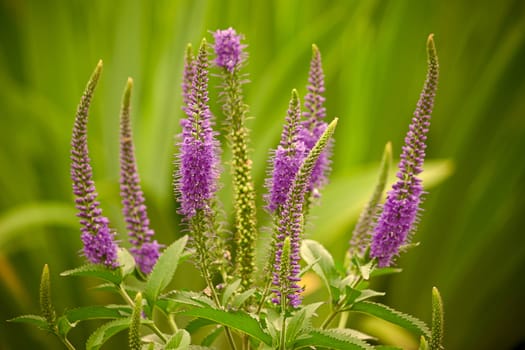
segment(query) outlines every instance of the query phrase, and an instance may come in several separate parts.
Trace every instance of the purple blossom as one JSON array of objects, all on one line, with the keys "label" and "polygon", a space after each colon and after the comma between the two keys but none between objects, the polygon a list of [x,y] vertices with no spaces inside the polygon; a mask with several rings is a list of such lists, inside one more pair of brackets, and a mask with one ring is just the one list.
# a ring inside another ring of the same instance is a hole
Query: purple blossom
[{"label": "purple blossom", "polygon": [[208,58],[206,50],[206,41],[202,42],[195,64],[195,71],[188,97],[188,105],[185,110],[187,118],[181,120],[182,130],[182,140],[179,144],[180,152],[178,156],[179,168],[176,177],[176,186],[178,193],[178,200],[181,206],[179,212],[188,218],[192,217],[200,210],[208,211],[217,188],[216,182],[219,174],[219,146],[212,128],[212,115],[208,105]]},{"label": "purple blossom", "polygon": [[247,45],[241,44],[242,35],[237,34],[235,30],[231,27],[225,30],[218,30],[213,33],[215,41],[214,49],[217,56],[215,60],[215,64],[220,67],[223,67],[231,73],[244,61],[245,57],[243,51],[246,46]]},{"label": "purple blossom", "polygon": [[431,116],[438,79],[438,61],[432,37],[430,35],[428,45],[428,53],[429,57],[427,77],[409,128],[402,151],[401,158],[399,165],[398,180],[389,192],[372,238],[371,251],[371,257],[378,259],[378,266],[383,267],[391,265],[393,259],[398,253],[401,246],[407,243],[410,234],[417,219],[423,189],[421,179],[416,176],[422,172],[425,154],[427,134],[429,129]]},{"label": "purple blossom", "polygon": [[[326,147],[335,129],[337,122],[336,118],[327,128],[302,163],[293,180],[285,202],[278,214],[277,230],[275,240],[274,261],[272,280],[274,297],[272,301],[277,304],[283,304],[282,298],[285,294],[291,307],[298,307],[301,303],[301,296],[302,288],[297,284],[300,280],[300,253],[301,237],[303,232],[304,220],[303,212],[304,214],[305,197],[314,166],[320,155]],[[289,245],[289,252],[286,251],[286,245]]]},{"label": "purple blossom", "polygon": [[280,143],[277,148],[273,153],[272,161],[273,165],[272,169],[271,176],[266,182],[266,186],[269,192],[266,198],[267,204],[267,208],[270,212],[274,212],[284,204],[294,178],[306,155],[304,143],[299,140],[299,120],[301,115],[299,98],[295,88],[292,92],[292,97],[290,101],[289,107],[283,130]]},{"label": "purple blossom", "polygon": [[146,274],[150,273],[160,254],[159,251],[160,245],[155,241],[151,242],[154,232],[149,226],[149,220],[142,190],[136,164],[130,116],[130,97],[132,85],[132,81],[129,77],[124,97],[121,115],[120,156],[121,173],[120,186],[123,209],[123,213],[127,226],[129,240],[133,247],[130,250],[137,264],[142,272]]},{"label": "purple blossom", "polygon": [[102,264],[113,269],[118,266],[117,257],[117,245],[114,240],[114,234],[109,227],[109,220],[103,216],[97,197],[88,151],[87,140],[87,130],[88,114],[92,96],[102,69],[102,61],[100,61],[89,81],[78,107],[72,135],[71,164],[71,175],[76,206],[79,211],[77,215],[80,219],[81,229],[81,239],[84,245],[83,254],[91,263]]},{"label": "purple blossom", "polygon": [[[324,76],[320,51],[316,45],[312,45],[312,59],[310,65],[309,75],[307,88],[308,92],[305,98],[304,106],[306,110],[303,114],[305,119],[302,123],[302,127],[299,138],[303,141],[307,151],[311,150],[323,132],[325,131],[327,124],[324,120],[326,113],[326,109],[324,106],[325,98],[323,95],[325,91],[324,82]],[[322,153],[314,167],[309,187],[309,191],[315,196],[319,195],[319,189],[328,183],[327,176],[330,170],[330,158],[332,151],[332,140],[323,153]]]}]

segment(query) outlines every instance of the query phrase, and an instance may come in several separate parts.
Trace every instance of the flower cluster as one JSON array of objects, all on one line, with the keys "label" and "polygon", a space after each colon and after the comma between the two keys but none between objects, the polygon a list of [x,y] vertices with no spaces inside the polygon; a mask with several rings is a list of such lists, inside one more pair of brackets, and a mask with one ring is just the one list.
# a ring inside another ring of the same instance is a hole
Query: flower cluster
[{"label": "flower cluster", "polygon": [[118,266],[117,259],[117,245],[114,240],[114,234],[109,227],[109,220],[103,215],[97,197],[87,145],[87,127],[89,106],[102,69],[102,62],[100,62],[88,83],[77,110],[72,137],[71,162],[71,176],[73,184],[73,192],[76,197],[75,201],[81,226],[81,238],[84,246],[83,251],[84,256],[93,264],[103,264],[108,267],[114,268]]},{"label": "flower cluster", "polygon": [[208,105],[208,56],[206,50],[206,41],[202,42],[197,58],[193,61],[191,54],[187,54],[186,58],[183,88],[183,92],[187,105],[183,108],[186,114],[186,118],[181,120],[182,129],[179,158],[179,168],[176,180],[177,197],[180,203],[180,213],[190,219],[200,210],[209,211],[211,203],[217,189],[216,183],[219,172],[219,148],[212,126],[212,115]]},{"label": "flower cluster", "polygon": [[429,60],[426,80],[405,139],[405,144],[402,149],[401,160],[399,164],[398,180],[393,186],[387,197],[372,238],[371,249],[371,256],[378,259],[378,264],[382,267],[391,265],[393,257],[398,254],[401,246],[407,243],[411,231],[416,221],[423,192],[422,181],[416,176],[422,172],[426,146],[425,142],[427,138],[437,85],[439,68],[433,40],[431,35],[428,42]]},{"label": "flower cluster", "polygon": [[216,54],[215,64],[219,67],[224,68],[231,73],[232,72],[241,65],[245,58],[244,50],[247,46],[241,43],[242,35],[235,33],[237,32],[231,27],[225,30],[218,30],[213,33],[214,39],[215,39],[214,50]]},{"label": "flower cluster", "polygon": [[151,229],[144,198],[137,169],[135,158],[130,116],[130,97],[132,85],[132,81],[130,77],[125,90],[121,114],[121,128],[120,143],[121,151],[120,155],[121,173],[120,185],[123,210],[123,215],[127,224],[128,233],[132,247],[130,250],[137,264],[142,272],[146,274],[150,273],[160,254],[158,249],[162,246],[155,241],[151,241],[155,231]]}]

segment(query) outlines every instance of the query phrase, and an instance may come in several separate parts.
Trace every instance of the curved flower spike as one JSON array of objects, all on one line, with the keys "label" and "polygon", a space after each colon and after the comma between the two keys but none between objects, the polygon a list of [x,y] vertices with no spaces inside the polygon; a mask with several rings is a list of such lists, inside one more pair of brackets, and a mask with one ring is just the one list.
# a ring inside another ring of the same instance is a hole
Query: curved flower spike
[{"label": "curved flower spike", "polygon": [[88,114],[92,96],[102,70],[102,61],[99,62],[88,83],[78,107],[73,130],[71,145],[71,175],[76,206],[79,211],[77,215],[80,219],[81,229],[81,238],[84,245],[83,254],[91,263],[104,265],[111,268],[117,268],[117,245],[114,240],[114,234],[109,227],[109,220],[103,216],[97,197],[87,145],[87,130]]},{"label": "curved flower spike", "polygon": [[405,144],[402,149],[401,160],[399,164],[398,180],[393,186],[388,195],[373,235],[371,247],[371,257],[377,258],[379,267],[390,266],[394,257],[398,254],[401,246],[407,243],[417,218],[423,190],[422,181],[417,175],[421,173],[425,155],[427,134],[429,129],[432,110],[438,81],[439,67],[437,55],[432,34],[428,38],[427,46],[428,60],[428,67],[426,80],[405,139]]}]

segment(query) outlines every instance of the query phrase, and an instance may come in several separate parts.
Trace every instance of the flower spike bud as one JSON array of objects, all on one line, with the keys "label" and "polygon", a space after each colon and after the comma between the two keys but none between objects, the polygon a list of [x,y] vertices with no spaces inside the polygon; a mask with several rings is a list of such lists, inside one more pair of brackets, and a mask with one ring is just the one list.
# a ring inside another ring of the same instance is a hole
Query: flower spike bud
[{"label": "flower spike bud", "polygon": [[123,207],[122,210],[127,226],[129,240],[132,245],[131,252],[134,257],[137,264],[142,272],[146,274],[150,273],[160,254],[159,251],[160,246],[156,241],[152,241],[154,232],[149,226],[149,220],[146,207],[136,163],[130,113],[130,101],[133,82],[131,78],[128,78],[123,97],[120,119],[120,189]]},{"label": "flower spike bud", "polygon": [[129,347],[132,350],[142,350],[142,345],[140,333],[141,318],[142,308],[142,295],[139,291],[136,296],[134,302],[134,306],[133,311],[131,317],[131,324],[130,324],[128,337]]},{"label": "flower spike bud", "polygon": [[[272,300],[274,303],[281,304],[284,297],[281,293],[281,290],[286,290],[288,294],[286,296],[289,305],[294,308],[298,307],[301,303],[301,294],[302,288],[298,285],[300,269],[300,250],[301,240],[304,229],[304,221],[303,210],[306,198],[305,197],[312,172],[319,157],[327,146],[335,130],[338,120],[336,117],[328,126],[308,155],[299,169],[293,181],[285,203],[279,217],[274,245],[274,267],[272,283],[274,287],[274,297]],[[290,249],[289,268],[276,267],[282,265],[283,248],[286,239],[290,239]],[[283,280],[282,271],[287,273],[287,285],[283,287],[281,281]]]},{"label": "flower spike bud", "polygon": [[244,51],[245,45],[241,43],[242,35],[236,33],[233,28],[214,31],[214,49],[216,56],[215,63],[217,67],[221,68],[221,86],[222,108],[225,116],[228,133],[229,144],[232,150],[232,175],[234,196],[235,222],[233,252],[235,275],[240,277],[242,289],[247,289],[252,285],[255,266],[255,243],[257,236],[255,189],[252,177],[252,161],[249,156],[248,147],[248,131],[245,125],[247,107],[244,102],[242,86],[245,81],[242,77],[240,70],[247,56]]},{"label": "flower spike bud", "polygon": [[373,193],[369,201],[361,213],[352,235],[348,252],[349,256],[362,255],[369,243],[371,233],[378,213],[388,177],[389,170],[392,162],[392,145],[389,141],[385,146],[380,166],[379,176]]},{"label": "flower spike bud", "polygon": [[423,190],[422,181],[417,175],[423,171],[423,165],[425,154],[427,134],[430,126],[430,120],[437,88],[439,69],[438,59],[432,35],[430,35],[427,43],[428,65],[426,80],[405,139],[405,144],[402,149],[401,159],[399,165],[398,180],[389,192],[373,234],[371,248],[371,258],[378,258],[378,266],[383,267],[390,266],[395,256],[399,253],[400,247],[407,244],[417,219]]},{"label": "flower spike bud", "polygon": [[179,212],[187,218],[191,218],[200,210],[209,211],[217,189],[217,181],[219,174],[219,145],[216,139],[216,134],[212,129],[212,114],[209,107],[208,86],[208,57],[205,40],[203,40],[199,49],[198,55],[195,59],[193,78],[187,97],[188,103],[187,108],[185,108],[186,118],[181,120],[182,129],[181,140],[179,144],[180,152],[178,156],[179,168],[175,178],[175,185],[180,208]]},{"label": "flower spike bud", "polygon": [[[325,89],[321,55],[317,46],[313,43],[312,48],[312,52],[307,89],[308,92],[305,97],[304,107],[307,110],[302,114],[305,119],[302,123],[301,138],[308,152],[314,145],[326,128],[328,124],[324,121],[326,114],[326,109],[324,106],[325,99],[324,95]],[[332,140],[319,158],[312,173],[308,191],[315,197],[319,197],[319,190],[328,182],[327,178],[330,171],[330,159],[333,147]]]},{"label": "flower spike bud", "polygon": [[195,58],[193,52],[193,48],[190,42],[187,45],[186,52],[184,60],[184,66],[182,87],[183,105],[183,109],[186,113],[186,109],[189,108],[190,102],[190,96],[192,87],[192,83],[195,75]]},{"label": "flower spike bud", "polygon": [[305,150],[304,143],[299,140],[299,123],[301,115],[300,106],[300,102],[297,90],[293,89],[292,94],[279,145],[272,153],[270,160],[272,164],[271,176],[267,179],[266,184],[269,193],[266,196],[267,206],[268,212],[274,212],[280,208],[286,200],[292,182],[297,172],[305,157]]},{"label": "flower spike bud", "polygon": [[114,234],[109,227],[109,220],[103,216],[97,197],[88,151],[87,138],[87,125],[89,108],[93,94],[102,70],[102,61],[99,62],[88,83],[77,109],[72,135],[71,164],[71,175],[76,206],[79,212],[77,215],[80,219],[81,229],[81,237],[84,246],[83,254],[91,263],[104,265],[110,268],[118,267],[117,256],[117,245],[114,240]]},{"label": "flower spike bud", "polygon": [[54,326],[56,322],[56,314],[52,304],[51,297],[51,290],[49,270],[47,263],[46,265],[45,263],[42,273],[40,285],[40,303],[41,313],[47,322],[49,326]]},{"label": "flower spike bud", "polygon": [[438,289],[435,287],[433,287],[432,292],[432,327],[430,343],[430,350],[440,350],[445,348],[442,345],[443,338],[444,322],[444,317],[443,304],[441,296]]}]

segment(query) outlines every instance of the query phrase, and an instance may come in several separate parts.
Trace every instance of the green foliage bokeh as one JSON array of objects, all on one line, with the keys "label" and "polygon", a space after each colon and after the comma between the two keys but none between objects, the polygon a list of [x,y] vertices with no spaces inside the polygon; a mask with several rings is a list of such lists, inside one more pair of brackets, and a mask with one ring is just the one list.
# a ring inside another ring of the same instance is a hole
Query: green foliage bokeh
[{"label": "green foliage bokeh", "polygon": [[[0,245],[0,349],[57,348],[55,339],[22,326],[3,321],[23,313],[37,313],[38,280],[43,264],[49,263],[56,309],[113,301],[107,295],[90,290],[92,281],[58,278],[58,273],[81,263],[81,248],[69,177],[69,141],[76,106],[92,69],[101,57],[104,61],[104,72],[92,106],[89,140],[95,178],[103,208],[118,230],[124,233],[118,194],[118,117],[121,94],[128,76],[134,77],[133,118],[138,163],[153,225],[161,242],[168,243],[181,235],[171,183],[174,144],[181,115],[180,83],[185,43],[198,44],[204,35],[211,41],[210,30],[232,26],[246,37],[250,59],[246,69],[251,84],[246,85],[246,100],[250,106],[255,181],[262,193],[268,150],[276,144],[292,87],[304,95],[312,42],[318,45],[323,55],[326,78],[328,116],[340,118],[333,161],[332,183],[322,200],[329,209],[317,208],[309,234],[341,255],[361,202],[372,189],[375,169],[386,141],[393,141],[394,155],[398,154],[424,78],[426,36],[434,32],[441,65],[441,78],[429,140],[428,159],[449,159],[434,171],[449,179],[429,190],[416,240],[422,244],[398,260],[404,272],[381,282],[387,290],[387,301],[397,308],[429,321],[431,288],[435,284],[442,293],[445,310],[445,343],[449,349],[511,349],[523,343],[525,240],[523,233],[525,122],[525,6],[518,0],[468,2],[448,0],[286,1],[162,1],[0,0]],[[73,343],[86,339],[89,327],[73,331]],[[385,339],[404,344],[394,332],[381,334]],[[340,188],[355,195],[338,197]],[[200,288],[197,281],[185,281],[185,285]],[[193,272],[179,277],[190,280]],[[222,192],[226,200],[227,184]],[[336,216],[333,211],[349,214]]]}]

